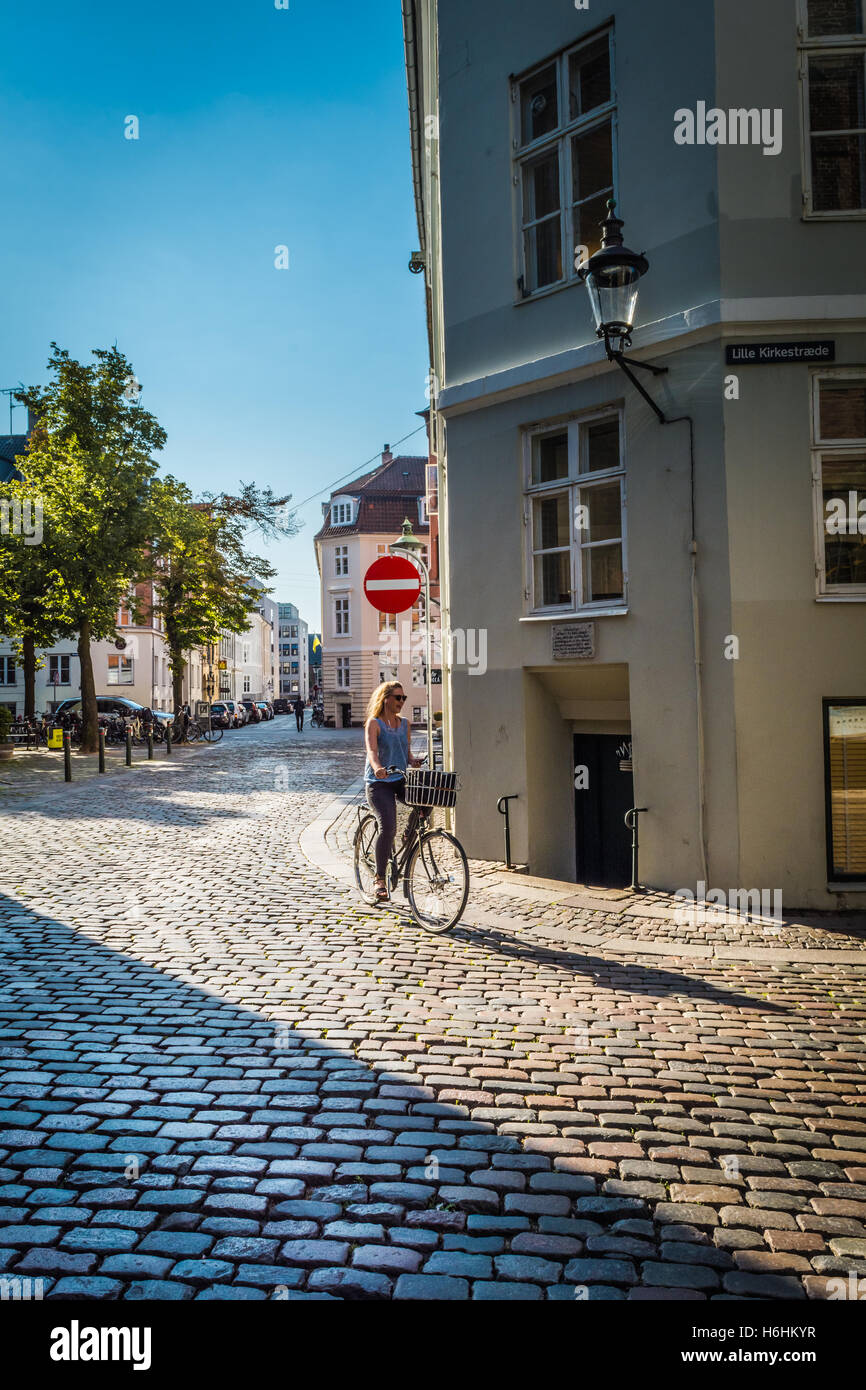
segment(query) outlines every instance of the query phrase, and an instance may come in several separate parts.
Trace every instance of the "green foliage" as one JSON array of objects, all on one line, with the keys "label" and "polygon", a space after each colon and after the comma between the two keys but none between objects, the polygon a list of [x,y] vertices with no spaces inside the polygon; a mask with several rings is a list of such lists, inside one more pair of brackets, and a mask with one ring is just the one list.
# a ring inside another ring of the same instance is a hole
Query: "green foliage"
[{"label": "green foliage", "polygon": [[13,719],[12,712],[5,706],[0,706],[0,744],[8,743],[9,733]]}]

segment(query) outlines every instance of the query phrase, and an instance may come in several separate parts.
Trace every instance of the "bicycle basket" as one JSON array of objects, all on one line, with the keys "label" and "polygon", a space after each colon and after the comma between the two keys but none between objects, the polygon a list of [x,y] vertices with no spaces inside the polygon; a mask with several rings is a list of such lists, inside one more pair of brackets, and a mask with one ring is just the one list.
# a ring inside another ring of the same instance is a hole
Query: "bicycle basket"
[{"label": "bicycle basket", "polygon": [[454,808],[457,799],[458,781],[456,773],[426,768],[409,768],[406,773],[405,795],[407,803],[412,806],[427,808],[433,807]]}]

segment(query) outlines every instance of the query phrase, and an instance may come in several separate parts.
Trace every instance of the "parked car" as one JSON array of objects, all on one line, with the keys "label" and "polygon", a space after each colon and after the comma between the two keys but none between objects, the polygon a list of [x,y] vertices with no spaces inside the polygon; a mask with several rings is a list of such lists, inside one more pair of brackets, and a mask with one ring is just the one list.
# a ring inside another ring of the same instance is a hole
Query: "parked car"
[{"label": "parked car", "polygon": [[257,703],[251,700],[244,700],[240,702],[242,707],[246,711],[249,722],[258,723],[262,721],[263,715]]},{"label": "parked car", "polygon": [[233,724],[231,715],[226,705],[221,702],[211,703],[211,718],[212,724],[216,727],[227,728],[231,728]]},{"label": "parked car", "polygon": [[223,703],[230,716],[233,728],[243,728],[248,721],[247,713],[240,702],[232,700],[226,700]]},{"label": "parked car", "polygon": [[274,712],[272,707],[268,701],[255,702],[261,713],[263,720],[267,721],[274,718]]},{"label": "parked car", "polygon": [[[97,696],[97,711],[100,716],[119,716],[127,718],[142,714],[146,707],[126,697],[118,696]],[[54,712],[54,718],[62,714],[73,714],[81,718],[81,698],[68,698],[59,704]],[[153,710],[154,717],[164,723],[171,723],[173,716],[167,711]]]},{"label": "parked car", "polygon": [[273,705],[275,715],[280,714],[286,714],[291,713],[292,703],[288,698],[279,697],[274,700]]}]

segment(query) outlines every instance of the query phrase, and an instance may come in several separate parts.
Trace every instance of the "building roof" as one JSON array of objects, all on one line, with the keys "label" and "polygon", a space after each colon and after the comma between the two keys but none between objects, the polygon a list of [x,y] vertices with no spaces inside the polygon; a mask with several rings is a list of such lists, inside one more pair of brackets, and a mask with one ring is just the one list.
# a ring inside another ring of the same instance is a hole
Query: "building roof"
[{"label": "building roof", "polygon": [[[404,519],[408,516],[417,535],[429,532],[429,525],[418,521],[417,498],[425,496],[427,456],[398,456],[386,460],[374,470],[334,490],[325,508],[325,520],[314,540],[332,539],[362,533],[399,533]],[[353,525],[335,526],[330,525],[330,504],[336,497],[353,497],[359,500],[357,517]]]},{"label": "building roof", "polygon": [[21,477],[14,465],[14,460],[17,455],[21,455],[26,452],[27,440],[27,435],[0,435],[0,481],[6,481],[14,476]]}]

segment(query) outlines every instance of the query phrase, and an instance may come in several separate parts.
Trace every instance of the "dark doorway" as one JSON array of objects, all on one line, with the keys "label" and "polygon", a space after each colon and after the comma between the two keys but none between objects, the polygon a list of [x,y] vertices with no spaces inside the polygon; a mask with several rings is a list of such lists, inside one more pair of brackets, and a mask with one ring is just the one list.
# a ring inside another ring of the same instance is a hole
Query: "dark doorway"
[{"label": "dark doorway", "polygon": [[341,727],[346,728],[350,728],[352,725],[351,712],[351,705],[348,703],[341,703],[340,707],[341,719]]},{"label": "dark doorway", "polygon": [[[577,881],[584,884],[609,887],[625,887],[631,883],[631,836],[624,822],[625,813],[634,806],[631,764],[630,735],[577,734],[574,738],[576,845],[577,857]],[[628,768],[622,771],[620,763]]]}]

